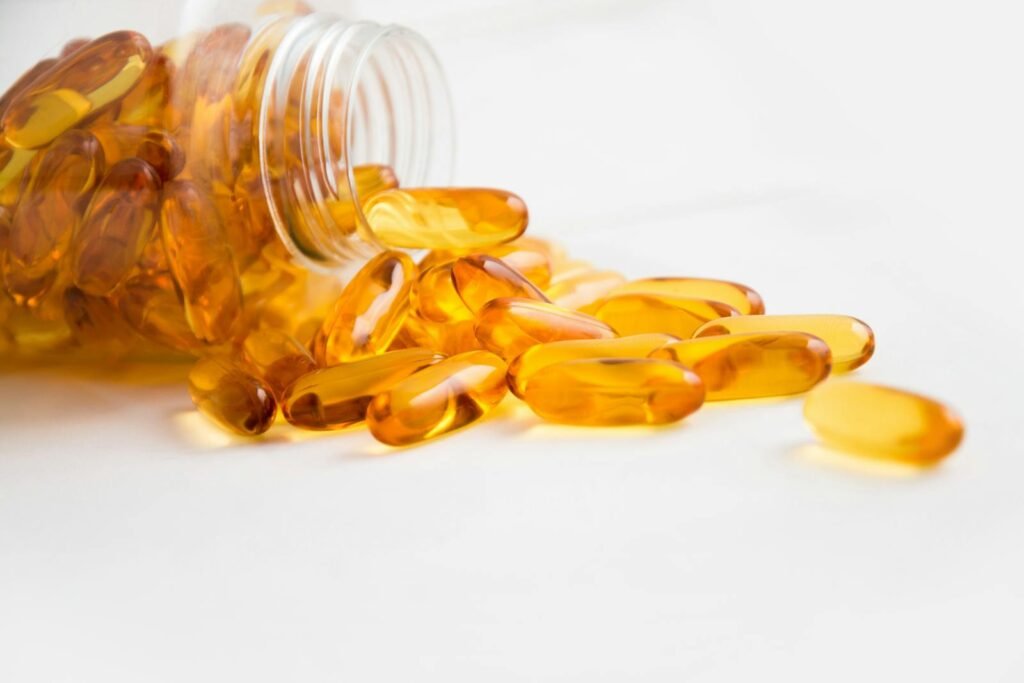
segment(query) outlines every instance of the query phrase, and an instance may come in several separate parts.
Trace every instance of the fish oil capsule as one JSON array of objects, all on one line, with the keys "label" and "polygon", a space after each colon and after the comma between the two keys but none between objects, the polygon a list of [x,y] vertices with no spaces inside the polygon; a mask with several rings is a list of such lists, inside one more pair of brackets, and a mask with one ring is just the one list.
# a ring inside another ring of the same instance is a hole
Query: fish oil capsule
[{"label": "fish oil capsule", "polygon": [[474,316],[462,299],[456,289],[453,277],[453,262],[446,262],[422,271],[413,296],[413,308],[423,319],[439,323],[472,320]]},{"label": "fish oil capsule", "polygon": [[201,347],[201,343],[195,336],[186,319],[184,307],[179,298],[170,274],[139,274],[128,279],[118,291],[116,297],[118,308],[126,322],[142,337],[159,345],[182,352],[194,352]]},{"label": "fish oil capsule", "polygon": [[95,192],[69,248],[72,274],[76,285],[87,293],[101,296],[109,294],[128,276],[153,234],[159,205],[161,185],[159,177],[149,165],[138,159],[130,158],[117,163],[110,168]]},{"label": "fish oil capsule", "polygon": [[240,319],[242,310],[242,292],[237,269],[232,252],[226,240],[216,209],[201,189],[191,181],[174,181],[164,188],[160,222],[163,241],[171,269],[184,297],[185,312],[191,328],[198,338],[209,343],[222,343],[231,337]]},{"label": "fish oil capsule", "polygon": [[21,75],[4,93],[0,98],[0,121],[11,102],[15,99],[31,84],[44,73],[54,66],[58,60],[54,59],[44,59],[36,64]]},{"label": "fish oil capsule", "polygon": [[37,78],[11,101],[0,124],[5,140],[13,146],[28,149],[36,149],[47,144],[67,130],[118,101],[138,82],[152,56],[152,47],[142,35],[129,31],[120,31],[97,38],[61,60]]},{"label": "fish oil capsule", "polygon": [[123,319],[115,303],[104,297],[95,297],[87,294],[72,285],[64,290],[62,297],[63,301],[64,317],[72,336],[80,345],[104,349],[118,353],[128,349],[137,338]]},{"label": "fish oil capsule", "polygon": [[448,355],[455,355],[469,351],[481,349],[481,345],[475,334],[475,324],[473,320],[460,320],[441,323],[423,319],[416,315],[409,314],[406,318],[402,328],[390,348],[426,348]]},{"label": "fish oil capsule", "polygon": [[667,360],[627,358],[589,358],[559,362],[541,369],[531,377],[525,389],[523,398],[535,413],[546,420],[567,424],[601,426],[638,425],[654,425],[675,422],[696,411],[704,402],[704,388],[699,377],[684,366]]},{"label": "fish oil capsule", "polygon": [[397,334],[409,310],[409,302],[417,276],[416,266],[409,256],[401,252],[390,251],[381,253],[369,261],[352,279],[343,291],[330,315],[325,320],[313,344],[314,357],[320,365],[332,365],[384,352]]},{"label": "fish oil capsule", "polygon": [[199,360],[193,367],[188,376],[189,394],[199,411],[225,429],[243,436],[257,436],[267,431],[272,426],[278,406],[270,389],[258,379],[227,359],[218,357],[208,357]]},{"label": "fish oil capsule", "polygon": [[43,154],[12,219],[9,249],[3,268],[4,280],[8,291],[17,303],[33,302],[45,293],[54,282],[59,261],[66,251],[73,232],[87,203],[104,173],[104,154],[97,139],[86,131],[74,130],[63,135]]},{"label": "fish oil capsule", "polygon": [[374,437],[386,444],[400,446],[431,439],[467,426],[484,416],[502,400],[508,391],[505,380],[506,366],[499,356],[483,351],[472,351],[448,358],[415,373],[375,397],[367,409],[367,424]]},{"label": "fish oil capsule", "polygon": [[362,209],[374,233],[381,242],[393,247],[440,249],[476,249],[506,242],[520,236],[527,227],[528,213],[524,201],[514,194],[500,190],[468,188],[416,188],[381,192],[369,198]]},{"label": "fish oil capsule", "polygon": [[144,126],[133,126],[114,124],[92,126],[89,130],[99,141],[103,148],[107,162],[113,163],[129,157],[136,157],[148,163],[157,173],[163,182],[169,182],[181,172],[185,163],[185,155],[172,136],[163,129]]},{"label": "fish oil capsule", "polygon": [[592,304],[612,291],[618,286],[625,282],[625,277],[618,272],[606,270],[593,270],[588,264],[586,268],[564,272],[555,276],[550,285],[545,291],[546,296],[553,302],[563,307],[575,310],[581,309]]},{"label": "fish oil capsule", "polygon": [[763,314],[765,309],[761,296],[751,288],[741,284],[729,281],[701,278],[660,277],[630,281],[615,288],[612,294],[625,294],[630,293],[664,295],[674,297],[703,299],[721,302],[737,310],[740,314],[749,315]]},{"label": "fish oil capsule", "polygon": [[527,349],[538,344],[574,339],[610,339],[617,336],[616,331],[598,319],[544,302],[520,299],[508,298],[491,301],[482,309],[476,324],[476,336],[484,347],[510,361]]},{"label": "fish oil capsule", "polygon": [[118,107],[117,122],[128,125],[165,126],[165,110],[170,100],[171,89],[176,69],[172,57],[159,51],[150,62],[136,85],[125,95]]},{"label": "fish oil capsule", "polygon": [[889,387],[850,381],[824,383],[808,395],[804,405],[804,416],[813,431],[827,445],[847,452],[922,466],[934,465],[955,450],[962,439],[964,430],[961,419],[948,407],[930,398]]},{"label": "fish oil capsule", "polygon": [[829,346],[832,354],[832,372],[848,372],[866,363],[873,354],[875,345],[874,334],[869,326],[857,318],[841,315],[813,314],[809,315],[773,315],[739,316],[710,321],[694,332],[693,338],[718,335],[757,332],[774,332],[789,331],[802,332],[819,337]]},{"label": "fish oil capsule", "polygon": [[690,299],[660,295],[638,294],[620,294],[605,297],[586,307],[584,311],[610,325],[621,334],[639,334],[653,332],[671,334],[680,338],[688,338],[707,321],[739,314],[736,310],[723,303],[701,299]]},{"label": "fish oil capsule", "polygon": [[716,336],[680,341],[665,345],[651,353],[651,357],[676,361],[692,369],[704,382],[708,401],[744,399],[791,395],[806,392],[828,376],[831,366],[831,351],[824,341],[812,335],[794,332],[754,333]]},{"label": "fish oil capsule", "polygon": [[[389,166],[376,164],[352,166],[352,173],[357,195],[361,203],[370,197],[386,190],[397,188],[399,184],[394,172]],[[327,209],[341,230],[354,233],[358,225],[357,211],[354,198],[351,193],[347,173],[340,173],[336,185],[340,199],[332,199],[325,202]]]},{"label": "fish oil capsule", "polygon": [[363,421],[369,405],[373,398],[418,371],[443,360],[444,356],[429,350],[416,348],[394,351],[314,371],[299,378],[288,387],[282,399],[283,415],[290,424],[304,429],[317,430],[341,429]]},{"label": "fish oil capsule", "polygon": [[667,344],[679,341],[678,338],[665,334],[651,333],[610,339],[588,340],[569,340],[537,345],[529,348],[511,362],[509,366],[508,377],[510,389],[516,396],[523,398],[530,378],[545,367],[564,361],[591,358],[644,358]]},{"label": "fish oil capsule", "polygon": [[[552,268],[552,247],[542,240],[526,237],[521,237],[516,240],[477,251],[477,253],[498,258],[539,288],[547,287],[551,280]],[[432,250],[418,264],[422,271],[435,266],[454,261],[465,254],[451,250]]]},{"label": "fish oil capsule", "polygon": [[0,141],[0,205],[14,207],[19,201],[33,162],[37,160],[38,155],[35,150],[25,150],[14,148]]},{"label": "fish oil capsule", "polygon": [[270,387],[276,397],[282,398],[286,389],[298,378],[316,370],[317,366],[312,356],[305,346],[288,333],[271,329],[254,330],[246,336],[242,349],[242,358],[257,377]]},{"label": "fish oil capsule", "polygon": [[495,299],[512,297],[547,302],[547,299],[539,289],[519,273],[497,258],[486,255],[473,255],[457,259],[451,266],[452,277],[457,293],[470,311],[475,315],[489,302]]}]

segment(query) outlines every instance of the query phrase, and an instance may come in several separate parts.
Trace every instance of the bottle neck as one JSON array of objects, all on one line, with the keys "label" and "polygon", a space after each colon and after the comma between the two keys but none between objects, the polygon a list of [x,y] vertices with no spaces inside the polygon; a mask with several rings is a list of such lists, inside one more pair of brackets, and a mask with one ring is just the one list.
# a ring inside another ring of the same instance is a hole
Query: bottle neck
[{"label": "bottle neck", "polygon": [[[423,37],[407,28],[364,22],[349,22],[320,13],[262,27],[260,33],[273,32],[276,44],[267,70],[258,119],[257,140],[261,178],[271,216],[282,241],[298,260],[310,268],[336,270],[359,265],[382,248],[360,208],[366,193],[387,186],[388,168],[403,186],[443,185],[450,182],[454,155],[454,126],[447,82],[436,56]],[[383,182],[366,181],[378,171]]]}]

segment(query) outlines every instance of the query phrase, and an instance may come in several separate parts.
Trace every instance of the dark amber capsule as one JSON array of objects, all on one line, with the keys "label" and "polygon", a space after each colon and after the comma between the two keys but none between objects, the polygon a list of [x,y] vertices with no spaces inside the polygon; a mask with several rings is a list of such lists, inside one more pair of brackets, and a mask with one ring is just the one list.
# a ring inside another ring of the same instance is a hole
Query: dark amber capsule
[{"label": "dark amber capsule", "polygon": [[704,402],[704,390],[700,377],[682,365],[667,360],[627,358],[591,358],[560,362],[543,368],[531,377],[524,393],[524,399],[533,411],[546,420],[568,424],[609,426],[626,425],[655,425],[677,421],[697,410]]},{"label": "dark amber capsule", "polygon": [[169,274],[142,274],[130,277],[118,291],[116,297],[119,309],[126,322],[142,337],[159,345],[179,351],[192,352],[202,346],[190,328],[174,284]]},{"label": "dark amber capsule", "polygon": [[145,126],[113,124],[91,126],[90,131],[100,141],[109,164],[131,157],[137,157],[150,164],[164,182],[170,181],[180,173],[185,163],[185,155],[172,136],[163,129]]},{"label": "dark amber capsule", "polygon": [[703,337],[671,343],[653,352],[651,357],[673,360],[693,369],[703,380],[709,401],[757,398],[790,395],[806,392],[828,376],[831,366],[831,352],[824,341],[812,335],[793,332],[776,333],[754,333]]},{"label": "dark amber capsule", "polygon": [[78,230],[72,238],[70,250],[71,269],[75,284],[85,292],[96,295],[106,295],[116,288],[129,274],[140,257],[153,234],[159,207],[161,184],[159,177],[149,164],[131,157],[111,167],[95,192]]},{"label": "dark amber capsule", "polygon": [[617,336],[615,330],[596,318],[562,308],[549,303],[530,300],[506,298],[494,300],[483,308],[477,320],[476,335],[484,347],[508,360],[512,360],[527,349],[538,344],[573,339],[609,339]]},{"label": "dark amber capsule", "polygon": [[671,335],[652,333],[608,339],[571,340],[542,344],[529,348],[510,363],[508,375],[510,388],[515,395],[522,398],[530,378],[545,367],[564,361],[592,358],[646,358],[655,350],[679,340]]},{"label": "dark amber capsule", "polygon": [[290,424],[306,429],[319,430],[341,429],[365,420],[367,407],[375,396],[390,389],[395,384],[421,369],[443,360],[444,356],[425,349],[403,349],[318,370],[302,376],[292,383],[285,393],[282,402],[283,414]]},{"label": "dark amber capsule", "polygon": [[129,31],[120,31],[100,37],[70,54],[37,78],[11,101],[2,119],[2,127],[5,140],[16,148],[35,149],[45,145],[67,130],[118,101],[137,83],[152,57],[152,47],[142,35]]},{"label": "dark amber capsule", "polygon": [[86,131],[72,130],[62,136],[43,154],[12,219],[8,256],[3,265],[3,273],[8,292],[19,302],[33,301],[48,291],[56,276],[58,264],[66,251],[72,234],[93,191],[104,174],[104,153],[95,137]]},{"label": "dark amber capsule", "polygon": [[711,321],[696,330],[693,336],[698,337],[756,332],[778,332],[787,331],[802,332],[819,337],[829,346],[832,354],[832,372],[848,372],[866,363],[873,354],[875,345],[874,334],[869,326],[857,318],[841,315],[816,314],[812,315],[774,315],[738,316]]},{"label": "dark amber capsule", "polygon": [[9,104],[40,76],[51,68],[57,63],[57,59],[44,59],[36,64],[21,75],[4,93],[0,98],[0,120],[1,120]]},{"label": "dark amber capsule", "polygon": [[738,314],[736,310],[723,303],[700,299],[688,299],[659,295],[637,294],[619,294],[603,298],[584,308],[586,312],[605,322],[622,334],[639,334],[657,332],[674,335],[680,338],[688,338],[702,325],[710,320]]},{"label": "dark amber capsule", "polygon": [[296,379],[317,369],[316,363],[306,347],[288,333],[272,329],[263,329],[250,332],[245,339],[242,349],[243,358],[254,374],[265,382],[279,399],[283,396],[284,392]]},{"label": "dark amber capsule", "polygon": [[452,278],[456,291],[468,309],[475,315],[489,302],[495,299],[512,297],[547,302],[548,300],[540,290],[522,275],[499,259],[488,255],[473,255],[457,259],[451,266]]},{"label": "dark amber capsule", "polygon": [[6,207],[0,204],[0,266],[1,268],[9,245],[11,222],[12,217],[10,210]]},{"label": "dark amber capsule", "polygon": [[265,384],[226,358],[208,357],[198,361],[189,373],[188,382],[190,395],[198,410],[226,430],[245,436],[256,436],[267,431],[273,423],[277,407],[273,394]]},{"label": "dark amber capsule", "polygon": [[367,423],[372,434],[380,441],[389,445],[402,446],[431,439],[467,426],[484,416],[502,400],[508,391],[505,379],[506,367],[501,358],[485,351],[471,351],[441,361],[415,373],[375,397],[367,409]]},{"label": "dark amber capsule", "polygon": [[476,249],[506,242],[519,237],[527,227],[528,215],[525,203],[518,196],[501,190],[466,188],[416,188],[381,192],[369,198],[364,207],[364,213],[373,232],[382,243],[394,247],[442,249]]},{"label": "dark amber capsule", "polygon": [[175,80],[175,66],[170,56],[162,53],[156,53],[137,83],[125,96],[118,107],[117,121],[122,124],[161,127],[166,125],[165,114],[170,98],[172,84]]},{"label": "dark amber capsule", "polygon": [[384,352],[397,334],[409,310],[409,301],[417,274],[415,264],[405,253],[390,251],[380,254],[369,261],[353,278],[345,288],[332,311],[325,320],[313,344],[314,357],[320,365],[332,365]]},{"label": "dark amber capsule", "polygon": [[24,189],[30,172],[32,162],[37,160],[38,155],[35,150],[25,150],[14,148],[0,141],[0,205],[13,207],[17,204]]},{"label": "dark amber capsule", "polygon": [[441,323],[472,320],[473,314],[466,305],[456,289],[453,276],[453,262],[447,262],[429,268],[421,273],[414,294],[413,302],[416,313],[425,320]]},{"label": "dark amber capsule", "polygon": [[229,340],[242,314],[242,292],[236,265],[215,208],[202,190],[191,181],[174,181],[164,188],[161,216],[162,237],[172,271],[184,297],[186,316],[197,337],[209,343],[219,343]]},{"label": "dark amber capsule", "polygon": [[64,318],[73,337],[80,345],[101,348],[117,352],[128,348],[136,337],[121,315],[116,304],[106,297],[96,297],[85,293],[72,285],[63,291],[63,300]]},{"label": "dark amber capsule", "polygon": [[962,440],[964,429],[962,421],[950,408],[930,398],[890,387],[857,382],[827,382],[809,393],[804,405],[804,417],[816,435],[827,445],[856,454],[921,466],[933,466],[954,451]]},{"label": "dark amber capsule", "polygon": [[637,280],[622,284],[613,290],[613,294],[653,294],[680,298],[703,299],[721,302],[735,309],[741,314],[763,314],[765,310],[762,298],[757,292],[745,285],[729,281],[701,278],[662,277]]}]

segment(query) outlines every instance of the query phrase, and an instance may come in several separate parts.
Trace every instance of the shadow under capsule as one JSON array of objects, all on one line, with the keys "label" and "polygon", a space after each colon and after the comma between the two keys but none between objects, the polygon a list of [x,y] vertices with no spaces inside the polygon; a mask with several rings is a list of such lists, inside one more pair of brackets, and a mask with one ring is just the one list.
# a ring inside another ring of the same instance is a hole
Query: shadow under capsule
[{"label": "shadow under capsule", "polygon": [[866,477],[897,480],[914,480],[941,476],[941,462],[930,465],[920,465],[889,460],[876,457],[837,450],[815,442],[806,442],[790,448],[786,455],[790,459],[820,467],[831,469]]}]

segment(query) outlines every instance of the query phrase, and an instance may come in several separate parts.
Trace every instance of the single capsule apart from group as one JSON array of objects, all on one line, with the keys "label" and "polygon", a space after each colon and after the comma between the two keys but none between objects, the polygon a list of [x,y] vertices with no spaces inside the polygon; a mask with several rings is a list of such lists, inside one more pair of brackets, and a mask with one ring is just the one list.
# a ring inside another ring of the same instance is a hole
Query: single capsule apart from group
[{"label": "single capsule apart from group", "polygon": [[272,391],[257,378],[226,358],[208,357],[199,360],[189,373],[188,382],[191,398],[200,412],[227,430],[245,436],[255,436],[266,432],[274,422],[277,406]]}]

